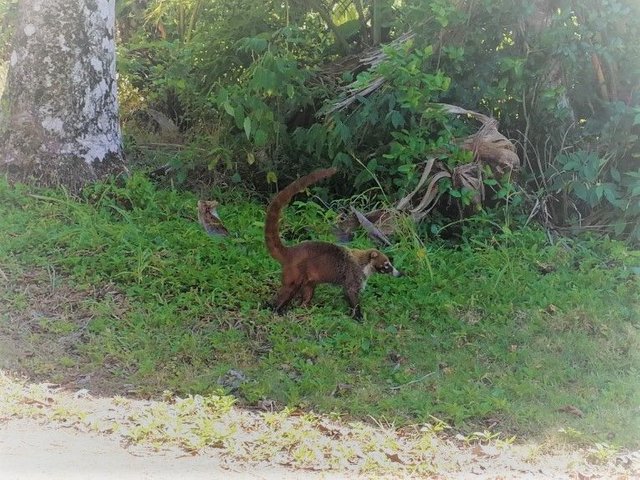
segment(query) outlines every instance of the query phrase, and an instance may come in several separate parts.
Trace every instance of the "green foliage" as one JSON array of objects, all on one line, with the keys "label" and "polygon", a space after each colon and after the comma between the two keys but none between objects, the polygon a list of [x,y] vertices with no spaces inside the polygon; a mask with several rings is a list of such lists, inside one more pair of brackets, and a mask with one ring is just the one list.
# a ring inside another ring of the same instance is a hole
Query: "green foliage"
[{"label": "green foliage", "polygon": [[[525,165],[524,178],[529,191],[539,191],[541,183],[547,196],[561,190],[566,196],[556,200],[563,204],[560,208],[548,205],[554,223],[577,225],[588,216],[596,223],[612,226],[610,233],[637,241],[637,218],[635,200],[628,185],[637,171],[638,127],[634,123],[638,110],[637,78],[640,71],[640,60],[633,50],[640,37],[640,28],[635,19],[640,12],[637,3],[624,0],[613,0],[605,2],[555,2],[553,8],[527,2],[483,2],[470,5],[468,10],[442,7],[441,2],[416,2],[409,7],[412,14],[406,17],[414,32],[417,43],[431,44],[441,25],[448,28],[441,31],[436,65],[452,78],[446,101],[480,111],[489,111],[500,121],[501,129],[508,137],[521,139],[520,155]],[[596,178],[580,178],[580,172],[571,169],[561,174],[567,155],[583,156],[584,152],[597,156],[602,163]],[[436,13],[426,22],[422,21],[429,11]],[[558,184],[570,178],[570,184]]]},{"label": "green foliage", "polygon": [[[560,226],[580,226],[579,220],[614,215],[609,233],[636,241],[637,207],[635,194],[638,152],[638,85],[640,61],[634,49],[640,39],[638,3],[627,0],[556,1],[552,7],[543,2],[508,1],[451,3],[444,0],[413,0],[392,5],[388,2],[268,2],[200,0],[153,0],[145,7],[131,0],[118,1],[120,44],[119,66],[125,128],[144,145],[145,129],[135,127],[135,111],[150,106],[172,117],[189,146],[174,152],[170,163],[187,171],[198,166],[227,172],[234,182],[251,182],[266,190],[269,183],[284,182],[315,167],[335,164],[343,173],[331,187],[342,196],[364,193],[396,200],[417,185],[421,164],[435,156],[450,165],[470,162],[468,154],[459,151],[454,140],[473,132],[458,119],[444,116],[430,105],[441,101],[491,115],[500,121],[500,132],[518,141],[523,170],[519,178],[527,193],[561,204],[546,206],[552,217],[546,219]],[[563,167],[571,156],[596,155],[602,162],[597,178],[580,178],[583,172]],[[438,215],[453,215],[446,207],[453,201],[468,207],[474,192],[443,183],[444,196]],[[410,31],[413,35],[411,42],[382,46],[386,58],[378,63],[369,46],[388,43]],[[486,178],[492,190],[510,188],[499,179]]]},{"label": "green foliage", "polygon": [[549,175],[554,181],[551,188],[555,190],[565,189],[565,192],[571,192],[579,199],[586,203],[591,208],[596,207],[601,201],[606,200],[613,206],[620,206],[616,189],[614,183],[599,183],[600,173],[606,162],[595,154],[582,151],[579,151],[560,156],[555,160],[560,170],[559,174],[554,178]]},{"label": "green foliage", "polygon": [[[58,192],[41,192],[0,182],[0,226],[6,237],[0,244],[2,270],[46,268],[79,286],[94,290],[108,283],[121,299],[119,308],[114,308],[115,297],[85,299],[91,320],[76,350],[98,370],[107,362],[112,373],[139,386],[142,394],[158,394],[167,389],[183,394],[216,393],[219,379],[231,369],[243,371],[247,378],[234,393],[242,404],[253,404],[265,399],[284,405],[384,419],[397,425],[428,422],[435,415],[464,432],[482,431],[489,417],[496,429],[521,435],[546,435],[550,428],[585,432],[580,441],[602,440],[628,446],[638,446],[636,406],[640,400],[637,378],[639,365],[638,255],[617,242],[587,241],[548,245],[543,231],[468,230],[465,243],[453,249],[435,241],[425,246],[409,239],[391,249],[396,264],[408,274],[403,278],[372,276],[363,295],[364,322],[352,321],[338,291],[332,286],[319,287],[313,306],[277,316],[262,307],[278,287],[279,267],[266,253],[263,243],[264,206],[246,201],[244,192],[211,192],[223,201],[219,211],[232,236],[219,240],[206,235],[196,221],[194,195],[158,189],[142,176],[134,175],[124,185],[98,184],[79,201]],[[330,239],[327,212],[312,203],[301,202],[286,211],[283,231],[290,242],[309,238]],[[43,327],[64,336],[69,328],[66,324],[46,322]],[[3,305],[24,305],[24,297],[3,296]],[[569,404],[584,412],[582,419],[561,412]]]},{"label": "green foliage", "polygon": [[208,93],[214,84],[222,77],[233,83],[251,62],[251,54],[239,48],[239,42],[253,32],[258,33],[271,30],[279,24],[269,22],[274,18],[268,5],[244,0],[235,0],[231,2],[170,0],[149,2],[147,8],[141,11],[136,2],[122,1],[119,6],[119,29],[124,40],[119,45],[119,67],[122,79],[127,79],[143,93],[149,104],[171,115],[179,125],[190,129],[198,127],[215,117],[208,99]]},{"label": "green foliage", "polygon": [[[363,188],[368,188],[374,185],[398,198],[417,182],[420,175],[418,169],[431,154],[451,153],[451,157],[463,158],[453,141],[455,134],[464,132],[463,126],[433,106],[449,88],[450,80],[443,72],[427,73],[427,66],[432,53],[431,46],[419,49],[408,44],[402,48],[385,48],[386,59],[377,66],[359,75],[350,86],[348,92],[365,89],[377,81],[384,80],[384,86],[377,92],[367,97],[358,97],[356,103],[349,109],[328,112],[325,124],[315,124],[307,129],[299,129],[294,132],[295,143],[310,157],[319,161],[327,156],[346,174],[353,177],[353,189],[343,189],[341,193],[350,195]],[[325,102],[329,110],[335,102],[349,101],[347,97]],[[469,156],[464,159],[464,164],[472,160]]]},{"label": "green foliage", "polygon": [[232,119],[231,131],[238,132],[227,139],[237,157],[245,157],[246,163],[250,166],[257,162],[256,167],[268,172],[267,181],[273,181],[277,178],[276,173],[289,166],[287,161],[283,165],[279,160],[289,144],[286,127],[286,120],[295,112],[309,105],[312,100],[311,89],[305,84],[310,75],[309,69],[301,68],[294,54],[275,45],[269,46],[264,39],[246,39],[245,46],[258,57],[244,73],[237,84],[219,88],[216,93],[214,101],[219,111],[224,112]]},{"label": "green foliage", "polygon": [[[557,198],[562,212],[557,216],[562,222],[573,224],[580,222],[587,225],[598,223],[598,228],[617,236],[623,236],[636,244],[640,242],[640,170],[637,166],[637,160],[640,156],[640,148],[636,132],[640,121],[636,122],[639,109],[617,105],[617,112],[613,114],[603,127],[597,127],[599,137],[590,139],[591,134],[583,140],[584,149],[577,149],[556,156],[544,176],[548,179],[546,191]],[[589,125],[584,129],[588,133],[593,127]]]}]

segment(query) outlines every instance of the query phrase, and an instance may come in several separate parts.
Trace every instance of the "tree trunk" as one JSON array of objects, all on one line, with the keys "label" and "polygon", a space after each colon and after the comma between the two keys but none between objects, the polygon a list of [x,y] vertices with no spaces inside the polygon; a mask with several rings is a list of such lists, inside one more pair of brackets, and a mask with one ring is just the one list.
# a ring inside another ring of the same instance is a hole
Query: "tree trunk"
[{"label": "tree trunk", "polygon": [[20,0],[19,18],[12,45],[7,83],[0,105],[0,170],[8,173],[11,178],[46,185],[63,185],[74,190],[107,174],[124,170],[124,165],[116,93],[115,50],[115,0]]}]

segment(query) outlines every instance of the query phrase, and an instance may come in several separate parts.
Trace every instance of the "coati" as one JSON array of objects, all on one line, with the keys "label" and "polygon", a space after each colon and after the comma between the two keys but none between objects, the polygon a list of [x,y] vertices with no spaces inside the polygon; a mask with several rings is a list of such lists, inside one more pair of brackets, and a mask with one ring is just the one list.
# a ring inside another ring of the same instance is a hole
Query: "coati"
[{"label": "coati", "polygon": [[403,275],[392,264],[388,257],[380,251],[373,249],[364,250],[350,249],[327,242],[311,241],[303,242],[293,246],[284,246],[279,233],[279,220],[282,209],[288,204],[292,197],[312,184],[329,177],[338,171],[334,168],[317,170],[293,182],[277,194],[268,207],[265,226],[265,242],[270,255],[282,265],[282,284],[272,306],[279,313],[297,294],[301,296],[303,306],[308,305],[314,295],[315,285],[322,283],[329,283],[341,285],[352,310],[352,316],[357,319],[362,318],[359,300],[360,291],[364,288],[368,276],[375,272],[390,274],[397,277]]}]

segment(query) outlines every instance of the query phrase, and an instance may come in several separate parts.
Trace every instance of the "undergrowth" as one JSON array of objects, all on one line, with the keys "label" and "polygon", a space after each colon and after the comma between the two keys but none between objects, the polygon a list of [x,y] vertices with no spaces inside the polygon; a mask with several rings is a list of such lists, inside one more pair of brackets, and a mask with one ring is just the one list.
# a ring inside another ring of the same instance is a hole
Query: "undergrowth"
[{"label": "undergrowth", "polygon": [[[637,274],[640,256],[619,243],[606,240],[561,240],[551,246],[544,232],[532,229],[473,237],[454,248],[435,241],[424,244],[409,234],[389,251],[406,277],[373,276],[363,295],[363,322],[352,321],[340,291],[331,286],[319,286],[312,308],[295,307],[280,317],[263,307],[279,285],[279,265],[267,255],[263,242],[264,205],[249,200],[239,191],[214,191],[211,195],[221,201],[220,213],[231,235],[223,239],[208,237],[197,222],[194,195],[156,188],[143,177],[134,174],[125,185],[99,184],[76,200],[62,193],[0,183],[0,268],[7,274],[40,267],[68,279],[79,288],[112,283],[126,299],[126,310],[112,308],[109,297],[84,299],[92,313],[84,339],[78,346],[91,368],[105,368],[134,385],[139,395],[160,395],[165,389],[180,394],[206,394],[219,391],[221,380],[231,372],[241,380],[226,388],[244,405],[273,404],[342,414],[397,425],[420,423],[436,417],[467,433],[492,429],[522,437],[566,434],[567,441],[601,441],[628,446],[639,445],[640,365],[640,315]],[[327,214],[311,202],[298,202],[286,211],[283,232],[289,242],[311,238],[332,240]],[[1,298],[17,310],[29,308],[18,293]]]}]

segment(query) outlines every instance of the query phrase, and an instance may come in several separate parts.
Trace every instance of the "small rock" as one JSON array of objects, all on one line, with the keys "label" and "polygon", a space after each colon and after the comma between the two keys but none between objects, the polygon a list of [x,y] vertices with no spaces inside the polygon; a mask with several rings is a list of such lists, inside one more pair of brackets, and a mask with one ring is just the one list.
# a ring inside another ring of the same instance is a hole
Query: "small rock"
[{"label": "small rock", "polygon": [[233,392],[239,388],[241,384],[246,381],[246,376],[242,371],[231,369],[218,379],[217,383],[223,387],[228,389]]}]

